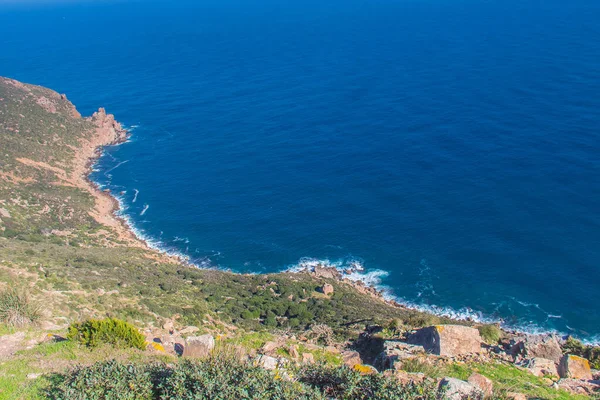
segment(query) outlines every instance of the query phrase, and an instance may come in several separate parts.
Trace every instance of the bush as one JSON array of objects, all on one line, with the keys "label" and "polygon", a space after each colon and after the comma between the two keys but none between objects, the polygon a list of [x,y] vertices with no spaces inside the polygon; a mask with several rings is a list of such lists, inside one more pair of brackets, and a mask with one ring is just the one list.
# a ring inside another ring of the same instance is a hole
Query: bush
[{"label": "bush", "polygon": [[175,400],[242,400],[266,399],[279,400],[323,400],[328,399],[361,400],[371,399],[392,400],[435,400],[439,393],[434,383],[400,385],[394,378],[378,374],[367,375],[345,367],[327,367],[323,365],[307,365],[297,370],[297,377],[294,381],[282,371],[272,372],[239,360],[230,354],[223,351],[211,357],[201,360],[185,360],[172,364],[124,364],[116,361],[100,362],[88,367],[80,367],[64,374],[57,374],[50,377],[46,397],[52,399],[78,399]]},{"label": "bush", "polygon": [[178,364],[174,368],[160,371],[163,375],[159,380],[159,398],[176,400],[199,399],[279,399],[284,400],[319,399],[323,398],[317,391],[309,387],[283,379],[278,375],[259,367],[239,361],[220,352],[215,356],[199,362],[186,360]]},{"label": "bush", "polygon": [[0,292],[0,321],[5,324],[11,326],[20,327],[37,322],[40,316],[39,307],[32,303],[27,293],[19,291],[15,289],[10,289]]},{"label": "bush", "polygon": [[46,396],[52,399],[124,399],[139,400],[154,399],[167,400],[218,399],[225,400],[252,399],[295,400],[324,399],[318,391],[299,383],[286,380],[271,372],[245,363],[223,354],[200,361],[185,360],[172,366],[161,364],[123,364],[115,361],[101,362],[85,368],[79,368],[67,373],[51,377]]},{"label": "bush", "polygon": [[145,337],[132,325],[122,320],[111,318],[100,320],[93,319],[70,325],[67,337],[89,347],[96,347],[101,344],[111,344],[120,347],[131,347],[143,350],[146,348],[146,344]]},{"label": "bush", "polygon": [[478,329],[481,336],[485,343],[492,345],[498,344],[499,341],[502,337],[502,331],[498,326],[493,324],[486,325],[480,326],[479,325]]},{"label": "bush", "polygon": [[108,399],[137,400],[153,399],[153,387],[150,374],[147,367],[139,367],[134,364],[122,364],[113,360],[106,362],[102,362],[86,367],[79,367],[67,373],[53,376],[50,380],[51,384],[46,393],[45,397],[58,400],[71,399],[101,400]]},{"label": "bush", "polygon": [[301,368],[298,373],[298,381],[317,388],[328,398],[351,400],[381,399],[390,400],[436,400],[439,394],[435,383],[400,385],[396,379],[379,374],[362,375],[359,371],[350,369],[346,367],[328,367],[321,365],[314,365]]}]

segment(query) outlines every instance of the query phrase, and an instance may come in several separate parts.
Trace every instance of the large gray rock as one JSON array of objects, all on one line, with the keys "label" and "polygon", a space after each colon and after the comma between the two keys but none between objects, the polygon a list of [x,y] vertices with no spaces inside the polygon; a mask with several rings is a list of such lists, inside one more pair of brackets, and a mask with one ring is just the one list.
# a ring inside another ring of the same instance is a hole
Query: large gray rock
[{"label": "large gray rock", "polygon": [[362,359],[360,355],[357,351],[345,351],[340,355],[342,355],[342,359],[345,365],[351,368],[355,366],[356,365],[362,364]]},{"label": "large gray rock", "polygon": [[374,364],[379,370],[394,369],[400,369],[403,361],[409,359],[414,358],[425,353],[423,346],[413,345],[396,340],[388,340],[383,343],[383,350],[377,357]]},{"label": "large gray rock", "polygon": [[200,358],[207,357],[211,353],[215,346],[215,339],[209,334],[199,336],[191,336],[185,339],[185,345],[183,351],[183,356],[186,357]]},{"label": "large gray rock", "polygon": [[481,353],[481,337],[477,329],[465,326],[457,325],[436,325],[419,330],[409,337],[408,343],[422,346],[429,353],[444,356],[457,356],[463,354]]},{"label": "large gray rock", "polygon": [[556,365],[552,360],[537,357],[526,361],[524,365],[531,373],[539,377],[542,377],[546,375],[559,376]]},{"label": "large gray rock", "polygon": [[446,377],[439,383],[439,388],[444,391],[444,399],[449,400],[478,399],[483,399],[484,395],[483,391],[472,384],[455,378],[450,378]]},{"label": "large gray rock", "polygon": [[589,362],[587,359],[573,355],[565,355],[561,360],[558,370],[559,374],[561,378],[568,378],[586,380],[592,380],[593,378]]},{"label": "large gray rock", "polygon": [[542,358],[551,360],[558,365],[563,355],[562,350],[555,336],[553,335],[528,335],[516,340],[518,341],[514,344],[511,350],[512,354],[517,357],[520,356],[526,358]]},{"label": "large gray rock", "polygon": [[474,373],[468,378],[468,382],[478,388],[483,392],[485,396],[490,397],[493,395],[493,381],[490,379],[478,373]]},{"label": "large gray rock", "polygon": [[278,359],[271,356],[263,355],[258,358],[257,363],[260,366],[265,369],[270,370],[274,370],[278,368],[280,363]]}]

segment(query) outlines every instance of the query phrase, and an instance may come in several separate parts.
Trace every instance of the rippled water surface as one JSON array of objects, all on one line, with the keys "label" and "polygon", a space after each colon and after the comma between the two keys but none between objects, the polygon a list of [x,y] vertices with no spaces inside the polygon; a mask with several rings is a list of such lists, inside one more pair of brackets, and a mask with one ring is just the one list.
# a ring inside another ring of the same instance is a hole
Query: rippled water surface
[{"label": "rippled water surface", "polygon": [[289,1],[214,0],[167,2],[78,2],[12,5],[0,2],[0,74],[64,91],[85,115],[102,105],[133,129],[132,142],[107,150],[93,178],[122,195],[124,211],[139,232],[160,246],[186,254],[199,264],[220,266],[242,271],[272,271],[321,260],[337,265],[359,262],[365,267],[365,277],[380,283],[406,302],[496,318],[521,327],[553,329],[591,339],[600,333],[600,3],[596,1],[526,1],[371,0]]}]

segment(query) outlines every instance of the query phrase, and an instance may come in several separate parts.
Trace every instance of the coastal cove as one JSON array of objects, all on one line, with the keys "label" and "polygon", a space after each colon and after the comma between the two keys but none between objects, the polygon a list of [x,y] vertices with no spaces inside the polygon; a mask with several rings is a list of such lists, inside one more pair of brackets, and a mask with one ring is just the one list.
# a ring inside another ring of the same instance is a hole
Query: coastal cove
[{"label": "coastal cove", "polygon": [[[283,9],[273,2],[260,11],[246,1],[234,11],[224,2],[177,8],[156,1],[141,11],[132,4],[111,3],[62,6],[52,11],[32,6],[25,16],[36,23],[27,34],[8,7],[0,12],[0,27],[5,51],[0,56],[1,74],[65,92],[83,115],[91,115],[101,104],[131,131],[130,141],[105,149],[90,178],[119,199],[122,215],[142,239],[163,250],[188,257],[193,264],[245,273],[267,273],[321,264],[345,269],[360,266],[364,271],[349,276],[376,285],[403,304],[446,315],[504,321],[507,327],[530,331],[555,331],[598,343],[600,331],[599,297],[600,239],[600,175],[598,166],[600,119],[598,112],[600,41],[598,6],[587,2],[495,2],[455,5],[442,2],[334,2],[326,6],[312,2]],[[49,40],[58,44],[50,55],[43,50]],[[36,55],[30,63],[21,58],[23,49]],[[69,59],[68,70],[55,62]],[[107,20],[114,30],[101,29]]]}]

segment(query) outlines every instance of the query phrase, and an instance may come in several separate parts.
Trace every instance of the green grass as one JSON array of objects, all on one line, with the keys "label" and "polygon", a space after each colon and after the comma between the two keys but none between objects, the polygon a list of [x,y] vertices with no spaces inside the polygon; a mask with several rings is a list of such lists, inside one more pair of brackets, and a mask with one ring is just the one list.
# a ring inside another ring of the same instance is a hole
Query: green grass
[{"label": "green grass", "polygon": [[246,333],[242,332],[233,337],[223,340],[224,344],[239,345],[246,349],[253,350],[257,350],[264,346],[264,344],[275,339],[272,333],[262,331],[264,332],[252,332]]},{"label": "green grass", "polygon": [[502,337],[502,333],[501,329],[497,326],[492,324],[480,326],[479,325],[478,329],[483,340],[485,342],[490,345],[496,345]]},{"label": "green grass", "polygon": [[494,362],[483,364],[466,364],[453,372],[452,368],[448,370],[448,375],[463,379],[472,372],[477,372],[491,379],[494,383],[495,391],[499,393],[508,392],[515,392],[522,393],[532,398],[565,400],[570,399],[587,399],[587,396],[581,396],[573,395],[562,390],[556,390],[552,388],[541,378],[537,377],[526,371],[517,368],[511,365]]}]

